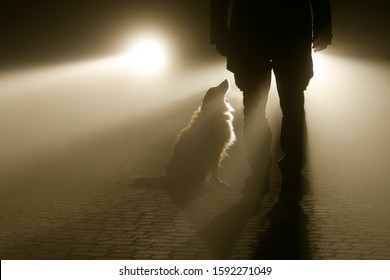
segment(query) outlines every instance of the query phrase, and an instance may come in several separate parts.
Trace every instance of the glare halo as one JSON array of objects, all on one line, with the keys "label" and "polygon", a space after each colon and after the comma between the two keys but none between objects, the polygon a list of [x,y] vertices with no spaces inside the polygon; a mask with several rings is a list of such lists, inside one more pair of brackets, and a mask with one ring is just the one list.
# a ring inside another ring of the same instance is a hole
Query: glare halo
[{"label": "glare halo", "polygon": [[163,41],[156,37],[152,36],[145,35],[137,38],[133,40],[131,44],[128,52],[125,58],[126,62],[131,68],[133,70],[140,73],[151,73],[160,70],[165,67],[167,62],[166,51]]}]

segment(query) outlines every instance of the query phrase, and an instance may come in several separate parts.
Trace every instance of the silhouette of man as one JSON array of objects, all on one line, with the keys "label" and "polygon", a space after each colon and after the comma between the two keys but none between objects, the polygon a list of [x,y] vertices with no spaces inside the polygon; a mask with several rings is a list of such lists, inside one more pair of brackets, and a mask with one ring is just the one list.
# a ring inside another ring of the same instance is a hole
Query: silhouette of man
[{"label": "silhouette of man", "polygon": [[284,155],[279,164],[285,182],[289,180],[289,184],[282,182],[281,196],[294,190],[294,178],[299,178],[301,170],[305,162],[305,129],[304,92],[313,74],[313,67],[311,53],[313,47],[315,52],[324,49],[331,43],[332,33],[330,5],[329,0],[211,0],[211,22],[210,39],[220,54],[227,57],[227,69],[234,73],[236,85],[243,93],[244,115],[244,138],[248,153],[248,162],[252,170],[251,176],[247,180],[245,191],[257,189],[261,197],[267,192],[269,187],[268,180],[271,163],[271,133],[266,116],[266,105],[271,82],[271,71],[274,72],[283,117],[282,122],[280,145]]}]

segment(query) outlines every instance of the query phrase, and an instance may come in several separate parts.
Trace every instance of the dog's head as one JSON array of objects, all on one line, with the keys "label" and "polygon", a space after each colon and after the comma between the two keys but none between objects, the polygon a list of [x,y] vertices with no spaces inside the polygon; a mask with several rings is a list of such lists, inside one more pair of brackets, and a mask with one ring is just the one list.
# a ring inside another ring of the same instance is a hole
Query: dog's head
[{"label": "dog's head", "polygon": [[210,88],[204,96],[201,109],[203,110],[201,111],[206,111],[214,110],[218,112],[224,111],[228,111],[230,109],[229,108],[225,100],[226,95],[230,88],[229,83],[227,79],[225,79],[222,83],[215,87]]}]

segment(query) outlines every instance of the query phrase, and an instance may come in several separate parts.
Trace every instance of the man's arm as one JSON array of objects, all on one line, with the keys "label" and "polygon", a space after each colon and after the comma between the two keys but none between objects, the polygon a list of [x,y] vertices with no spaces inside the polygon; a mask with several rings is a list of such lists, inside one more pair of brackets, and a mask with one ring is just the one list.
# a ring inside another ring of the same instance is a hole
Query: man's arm
[{"label": "man's arm", "polygon": [[313,17],[313,47],[315,52],[320,51],[327,48],[327,46],[331,44],[332,36],[332,22],[331,15],[330,0],[311,0],[311,4]]},{"label": "man's arm", "polygon": [[210,0],[210,40],[211,44],[215,44],[218,52],[222,55],[226,55],[227,53],[228,45],[229,41],[228,20],[229,7],[231,0]]}]

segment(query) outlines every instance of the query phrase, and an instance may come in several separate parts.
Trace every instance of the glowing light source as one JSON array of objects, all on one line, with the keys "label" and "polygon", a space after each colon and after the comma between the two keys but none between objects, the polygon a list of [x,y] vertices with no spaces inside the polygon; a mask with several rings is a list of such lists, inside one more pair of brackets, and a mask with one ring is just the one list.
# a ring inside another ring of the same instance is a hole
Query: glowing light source
[{"label": "glowing light source", "polygon": [[142,73],[149,73],[154,72],[163,68],[166,64],[166,52],[165,47],[162,41],[157,38],[153,37],[147,37],[145,36],[133,41],[129,53],[125,57],[125,62],[135,71]]}]

